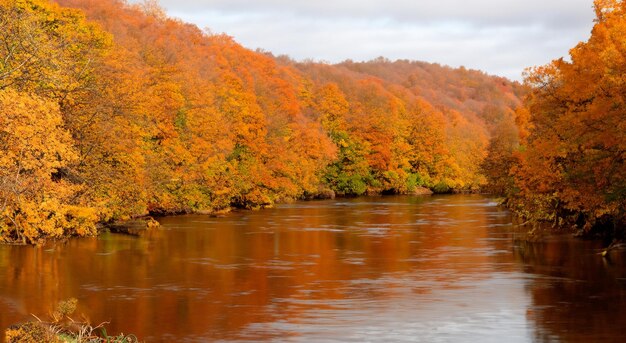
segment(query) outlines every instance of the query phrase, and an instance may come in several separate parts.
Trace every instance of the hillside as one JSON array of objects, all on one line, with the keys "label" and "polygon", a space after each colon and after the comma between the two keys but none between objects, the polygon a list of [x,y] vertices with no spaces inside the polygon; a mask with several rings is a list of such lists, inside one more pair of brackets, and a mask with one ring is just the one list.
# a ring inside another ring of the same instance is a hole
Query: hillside
[{"label": "hillside", "polygon": [[[95,224],[151,213],[216,212],[234,207],[257,208],[288,200],[323,196],[413,192],[418,187],[427,187],[439,192],[477,189],[486,182],[478,167],[488,152],[489,139],[501,122],[512,122],[522,91],[519,85],[484,73],[417,62],[376,60],[365,63],[346,62],[336,65],[297,62],[246,49],[227,36],[210,34],[179,20],[168,17],[152,0],[136,6],[119,0],[59,0],[55,3],[43,0],[1,0],[0,21],[8,28],[1,33],[6,44],[0,48],[0,98],[3,126],[0,145],[5,153],[1,160],[0,199],[3,203],[0,231],[4,241],[36,242],[40,237],[95,234]],[[43,141],[33,146],[31,137],[41,137]]]}]

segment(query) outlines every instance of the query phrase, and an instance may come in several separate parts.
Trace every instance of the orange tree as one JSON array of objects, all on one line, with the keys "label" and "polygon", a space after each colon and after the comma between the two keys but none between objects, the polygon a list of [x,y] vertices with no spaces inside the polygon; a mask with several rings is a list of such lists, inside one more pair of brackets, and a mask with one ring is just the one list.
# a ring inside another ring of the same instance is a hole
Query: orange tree
[{"label": "orange tree", "polygon": [[552,221],[561,225],[566,218],[590,229],[597,224],[619,226],[624,220],[624,210],[626,206],[626,113],[626,39],[626,2],[612,0],[595,1],[596,22],[589,40],[579,44],[570,51],[571,62],[563,59],[555,60],[551,64],[531,69],[526,79],[532,90],[526,104],[530,112],[529,133],[518,156],[518,163],[513,168],[515,183],[510,202],[518,210],[527,217]]}]

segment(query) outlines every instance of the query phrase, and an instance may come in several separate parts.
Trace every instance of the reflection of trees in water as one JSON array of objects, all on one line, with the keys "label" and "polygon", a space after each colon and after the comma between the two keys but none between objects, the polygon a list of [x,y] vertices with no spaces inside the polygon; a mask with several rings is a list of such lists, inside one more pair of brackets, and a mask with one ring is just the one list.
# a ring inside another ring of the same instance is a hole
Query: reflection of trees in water
[{"label": "reflection of trees in water", "polygon": [[[416,298],[420,292],[463,287],[458,281],[488,279],[493,263],[512,270],[510,254],[488,254],[494,250],[509,251],[510,240],[490,240],[507,233],[503,226],[510,220],[494,207],[486,207],[479,196],[454,196],[437,199],[397,197],[351,199],[334,202],[329,206],[324,202],[253,212],[234,213],[222,218],[191,216],[163,218],[163,228],[141,237],[111,235],[95,239],[74,240],[53,249],[0,248],[0,279],[0,293],[21,302],[22,314],[0,312],[0,322],[9,324],[29,318],[29,313],[46,314],[50,305],[72,296],[79,299],[79,312],[90,314],[92,322],[110,321],[109,332],[131,332],[149,341],[168,333],[216,339],[280,339],[288,330],[281,330],[281,325],[306,323],[311,315],[354,306],[353,300],[369,303],[393,298],[405,290],[414,287]],[[278,323],[274,331],[262,329],[259,323]]]},{"label": "reflection of trees in water", "polygon": [[524,272],[535,275],[533,280],[526,285],[533,304],[527,313],[528,320],[534,322],[536,329],[534,339],[540,342],[560,341],[565,342],[626,342],[626,253],[613,253],[608,260],[596,254],[601,246],[598,242],[581,241],[569,238],[559,239],[542,242],[534,242],[520,241],[515,243],[515,257],[523,264]]}]

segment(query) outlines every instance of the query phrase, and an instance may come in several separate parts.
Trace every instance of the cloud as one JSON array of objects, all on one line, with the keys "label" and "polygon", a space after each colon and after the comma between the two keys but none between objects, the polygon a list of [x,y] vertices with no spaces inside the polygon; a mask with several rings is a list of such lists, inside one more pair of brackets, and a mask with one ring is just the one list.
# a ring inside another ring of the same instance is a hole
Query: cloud
[{"label": "cloud", "polygon": [[591,0],[529,0],[525,1],[513,0],[496,1],[492,0],[440,0],[436,1],[388,0],[318,0],[314,1],[306,0],[200,0],[163,0],[162,4],[168,8],[175,7],[182,11],[201,12],[207,10],[236,13],[257,13],[264,12],[285,13],[300,16],[343,18],[365,18],[382,17],[401,22],[425,22],[447,20],[471,22],[481,25],[486,24],[515,24],[541,21],[556,25],[572,23],[588,18],[592,8]]},{"label": "cloud", "polygon": [[528,66],[547,63],[552,59],[564,56],[577,42],[587,39],[593,23],[592,0],[500,0],[447,0],[425,1],[389,0],[321,0],[313,1],[293,0],[289,1],[271,0],[162,0],[161,4],[174,16],[212,30],[228,34],[249,48],[261,48],[277,54],[286,54],[297,59],[309,58],[337,62],[347,59],[366,60],[381,56],[396,59],[420,60],[458,66],[462,65],[519,80],[523,69]]}]

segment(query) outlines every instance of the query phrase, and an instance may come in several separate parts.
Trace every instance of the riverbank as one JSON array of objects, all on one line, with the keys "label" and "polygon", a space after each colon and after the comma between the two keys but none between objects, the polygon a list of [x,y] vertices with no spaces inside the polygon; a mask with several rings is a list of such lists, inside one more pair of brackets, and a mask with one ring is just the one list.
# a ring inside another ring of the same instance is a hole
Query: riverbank
[{"label": "riverbank", "polygon": [[[299,201],[306,201],[325,200],[339,198],[353,198],[358,196],[348,195],[336,195],[334,191],[327,190],[322,192],[305,196],[300,199],[282,198],[273,202],[252,206],[239,206],[231,203],[231,206],[211,209],[196,209],[190,208],[182,210],[171,210],[161,209],[149,211],[148,214],[138,215],[129,219],[95,223],[93,229],[83,231],[83,234],[79,234],[73,229],[61,230],[62,234],[44,234],[45,230],[41,230],[40,234],[31,239],[25,239],[24,235],[10,235],[10,233],[0,231],[0,244],[17,245],[44,245],[48,240],[59,241],[63,241],[76,236],[89,237],[97,236],[105,232],[123,233],[136,236],[142,234],[148,230],[158,227],[159,223],[153,217],[162,217],[192,214],[215,216],[223,215],[234,210],[247,210],[254,211],[272,208],[277,204],[293,203]],[[432,190],[424,187],[416,187],[412,192],[400,195],[430,196],[436,193]],[[386,196],[396,194],[396,193],[373,192],[363,196]],[[471,192],[456,191],[450,190],[446,193],[455,194],[469,193]]]}]

